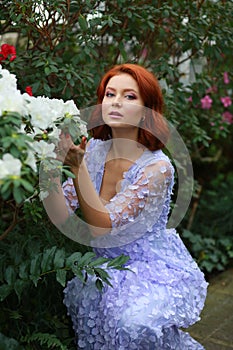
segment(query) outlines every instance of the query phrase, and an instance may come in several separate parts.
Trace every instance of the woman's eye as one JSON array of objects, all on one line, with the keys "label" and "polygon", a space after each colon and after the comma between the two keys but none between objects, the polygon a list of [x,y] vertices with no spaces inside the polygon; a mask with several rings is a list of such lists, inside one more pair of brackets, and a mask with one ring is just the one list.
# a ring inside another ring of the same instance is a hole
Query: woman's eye
[{"label": "woman's eye", "polygon": [[130,95],[126,95],[126,97],[128,100],[132,100],[136,99],[136,96],[134,95],[128,94]]},{"label": "woman's eye", "polygon": [[114,94],[110,92],[106,92],[106,97],[113,97],[114,95]]}]

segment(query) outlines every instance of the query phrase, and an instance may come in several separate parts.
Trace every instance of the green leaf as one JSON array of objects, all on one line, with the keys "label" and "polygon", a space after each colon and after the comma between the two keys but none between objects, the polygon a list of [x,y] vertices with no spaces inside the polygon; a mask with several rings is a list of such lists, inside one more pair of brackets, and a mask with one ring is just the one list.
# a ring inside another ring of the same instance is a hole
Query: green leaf
[{"label": "green leaf", "polygon": [[108,260],[109,262],[109,259],[102,257],[100,257],[94,260],[88,264],[89,267],[93,267],[101,265],[107,262]]},{"label": "green leaf", "polygon": [[5,280],[6,281],[8,285],[13,285],[15,281],[16,277],[16,273],[14,267],[12,266],[8,266],[6,269],[4,274]]},{"label": "green leaf", "polygon": [[35,192],[34,191],[34,187],[27,181],[21,178],[20,181],[20,182],[25,189],[26,190],[31,193]]},{"label": "green leaf", "polygon": [[78,264],[81,268],[82,265],[82,267],[86,265],[89,265],[93,258],[96,257],[96,254],[92,252],[88,252],[84,254],[79,261]]},{"label": "green leaf", "polygon": [[52,266],[53,259],[55,252],[56,248],[55,246],[50,249],[45,250],[43,253],[43,255],[41,263],[41,272],[43,273],[48,271],[51,270]]},{"label": "green leaf", "polygon": [[44,71],[46,75],[46,76],[50,75],[51,72],[50,67],[46,66],[44,70]]},{"label": "green leaf", "polygon": [[74,253],[66,259],[66,266],[72,268],[72,266],[75,264],[73,263],[78,263],[81,258],[82,254],[80,252],[76,252]]},{"label": "green leaf", "polygon": [[118,257],[113,259],[113,260],[108,263],[107,267],[113,267],[126,264],[129,259],[129,257],[124,255],[122,255]]},{"label": "green leaf", "polygon": [[84,31],[86,31],[88,28],[88,24],[85,18],[81,15],[80,15],[78,19],[79,24],[81,29]]},{"label": "green leaf", "polygon": [[112,17],[108,17],[108,23],[109,27],[112,27],[113,23],[112,19],[110,18]]},{"label": "green leaf", "polygon": [[86,280],[86,277],[83,272],[80,268],[75,267],[73,268],[72,269],[73,273],[83,282],[87,281]]},{"label": "green leaf", "polygon": [[65,251],[62,249],[58,249],[60,250],[56,250],[54,258],[54,268],[56,269],[60,268],[59,269],[64,267],[65,263]]},{"label": "green leaf", "polygon": [[102,281],[103,280],[106,283],[112,287],[113,287],[109,280],[110,278],[109,274],[104,270],[99,268],[95,268],[94,271],[96,273],[97,277],[100,277]]},{"label": "green leaf", "polygon": [[103,287],[103,284],[101,280],[99,279],[97,279],[95,283],[96,286],[99,291],[102,291]]},{"label": "green leaf", "polygon": [[17,295],[19,300],[20,300],[23,290],[27,288],[28,286],[28,281],[24,281],[20,279],[17,279],[14,285],[14,289]]},{"label": "green leaf", "polygon": [[36,287],[37,285],[37,283],[40,277],[41,269],[41,254],[37,254],[31,261],[30,270],[30,278],[33,282]]},{"label": "green leaf", "polygon": [[57,270],[56,274],[56,278],[57,282],[61,284],[64,288],[66,284],[66,281],[67,271],[63,269],[58,269],[60,270]]},{"label": "green leaf", "polygon": [[28,261],[25,261],[21,263],[19,267],[19,276],[22,280],[23,279],[27,280],[28,278],[29,272],[28,274],[29,265]]},{"label": "green leaf", "polygon": [[21,188],[19,187],[14,187],[13,190],[13,195],[15,200],[18,204],[23,202],[24,198],[24,194]]},{"label": "green leaf", "polygon": [[0,287],[0,300],[3,301],[13,290],[13,286],[6,284],[2,285]]},{"label": "green leaf", "polygon": [[24,350],[22,346],[20,346],[20,345],[15,339],[7,337],[4,334],[0,333],[0,338],[1,350]]}]

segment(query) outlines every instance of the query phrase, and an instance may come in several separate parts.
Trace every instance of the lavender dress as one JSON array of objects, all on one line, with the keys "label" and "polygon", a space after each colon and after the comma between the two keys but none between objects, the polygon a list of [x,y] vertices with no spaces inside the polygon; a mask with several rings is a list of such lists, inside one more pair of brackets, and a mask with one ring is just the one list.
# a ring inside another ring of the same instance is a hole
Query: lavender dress
[{"label": "lavender dress", "polygon": [[[198,321],[206,298],[207,284],[203,275],[185,247],[179,236],[174,229],[166,229],[167,218],[169,213],[170,197],[173,185],[173,169],[167,156],[161,151],[145,151],[130,169],[124,174],[120,190],[105,207],[109,210],[112,223],[111,233],[93,240],[94,250],[98,256],[113,257],[123,254],[130,256],[127,266],[130,270],[109,270],[113,287],[105,286],[103,292],[97,291],[94,278],[90,278],[85,285],[76,277],[69,281],[64,291],[64,301],[72,320],[77,342],[77,349],[115,350],[148,350],[152,349],[165,350],[171,349],[182,350],[203,350],[202,346],[179,328],[186,328]],[[112,141],[91,140],[85,156],[89,172],[98,193],[99,192],[103,175],[105,159]],[[76,195],[70,179],[63,186],[67,203],[72,210],[78,206]]]}]

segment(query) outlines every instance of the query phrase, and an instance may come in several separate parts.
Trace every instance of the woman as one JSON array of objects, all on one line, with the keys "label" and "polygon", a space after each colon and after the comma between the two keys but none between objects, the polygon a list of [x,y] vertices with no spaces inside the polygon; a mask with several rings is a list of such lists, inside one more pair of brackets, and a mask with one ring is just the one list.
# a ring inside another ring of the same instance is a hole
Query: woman
[{"label": "woman", "polygon": [[98,102],[101,106],[101,114],[96,110],[90,122],[90,131],[93,137],[86,146],[84,141],[78,146],[74,145],[69,135],[62,135],[60,145],[67,153],[65,161],[77,177],[73,180],[69,179],[63,186],[67,207],[59,208],[63,216],[59,215],[61,221],[68,217],[68,212],[74,211],[79,205],[93,237],[92,244],[97,255],[108,257],[115,257],[121,254],[129,255],[130,259],[126,266],[129,270],[110,270],[112,287],[105,286],[102,293],[95,288],[95,279],[89,279],[85,285],[77,278],[72,279],[66,287],[64,301],[72,320],[77,342],[77,349],[119,349],[157,349],[196,350],[204,348],[179,328],[188,327],[197,321],[205,301],[207,285],[203,275],[189,254],[175,230],[166,230],[174,172],[168,157],[161,151],[168,138],[168,128],[162,116],[163,100],[159,85],[155,77],[143,67],[132,64],[123,64],[115,67],[105,74],[97,90]]}]

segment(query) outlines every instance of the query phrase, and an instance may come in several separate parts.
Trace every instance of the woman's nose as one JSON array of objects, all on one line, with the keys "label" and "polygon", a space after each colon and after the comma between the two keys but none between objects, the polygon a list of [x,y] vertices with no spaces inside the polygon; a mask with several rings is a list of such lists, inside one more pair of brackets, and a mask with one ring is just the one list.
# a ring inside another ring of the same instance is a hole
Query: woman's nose
[{"label": "woman's nose", "polygon": [[119,107],[123,106],[122,105],[121,97],[117,95],[116,95],[112,102],[112,106]]},{"label": "woman's nose", "polygon": [[119,107],[123,106],[122,105],[122,103],[117,101],[113,101],[112,104],[112,106]]}]

